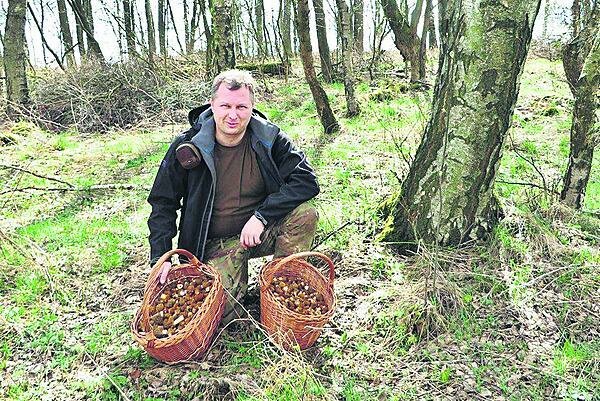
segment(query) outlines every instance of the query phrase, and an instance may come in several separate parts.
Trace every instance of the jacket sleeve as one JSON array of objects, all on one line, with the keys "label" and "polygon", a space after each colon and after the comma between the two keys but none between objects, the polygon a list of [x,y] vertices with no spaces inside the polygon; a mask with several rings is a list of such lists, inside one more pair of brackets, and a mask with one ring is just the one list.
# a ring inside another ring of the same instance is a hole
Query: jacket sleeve
[{"label": "jacket sleeve", "polygon": [[181,167],[175,156],[175,149],[182,140],[182,136],[174,140],[161,163],[153,185],[147,200],[151,204],[152,210],[148,220],[151,265],[153,264],[166,252],[172,249],[172,239],[175,237],[177,230],[176,224],[177,212],[181,207],[181,202],[186,187],[187,179],[187,171]]},{"label": "jacket sleeve", "polygon": [[270,225],[279,220],[301,204],[315,197],[320,191],[319,185],[314,171],[303,152],[297,149],[286,135],[280,132],[275,139],[271,152],[274,161],[277,167],[280,177],[283,182],[278,192],[271,193],[257,210],[255,214],[265,225]]}]

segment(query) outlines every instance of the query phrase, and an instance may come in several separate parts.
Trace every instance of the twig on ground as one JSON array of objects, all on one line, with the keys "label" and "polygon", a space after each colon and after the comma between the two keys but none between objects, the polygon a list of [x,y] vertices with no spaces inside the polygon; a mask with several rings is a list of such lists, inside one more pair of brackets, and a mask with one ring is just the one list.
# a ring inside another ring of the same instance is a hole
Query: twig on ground
[{"label": "twig on ground", "polygon": [[100,365],[96,362],[88,352],[84,350],[85,351],[83,351],[86,356],[94,365],[109,381],[115,388],[123,398],[123,399],[127,401],[131,401],[131,400],[123,391],[120,387],[105,371],[101,369]]},{"label": "twig on ground", "polygon": [[501,180],[496,180],[497,183],[510,184],[515,185],[528,186],[540,189],[552,194],[557,195],[561,194],[557,191],[550,189],[544,187],[533,183],[523,182],[517,182]]},{"label": "twig on ground", "polygon": [[0,163],[0,168],[11,169],[18,171],[24,172],[26,173],[37,177],[64,184],[71,188],[75,187],[74,186],[68,182],[56,178],[45,176],[40,174],[20,167],[11,165],[1,164]]},{"label": "twig on ground", "polygon": [[357,219],[354,219],[356,220],[350,220],[346,222],[336,229],[327,234],[327,235],[311,248],[311,251],[314,250],[330,238],[338,233],[343,229],[348,226],[348,225],[357,223],[361,220]]},{"label": "twig on ground", "polygon": [[149,191],[150,189],[149,187],[132,184],[122,183],[124,184],[102,184],[94,185],[87,187],[60,188],[48,187],[34,187],[32,186],[20,188],[16,188],[6,191],[0,192],[0,195],[16,192],[24,192],[29,190],[46,191],[68,191],[81,192],[99,190],[111,190],[115,189],[136,190],[140,190]]}]

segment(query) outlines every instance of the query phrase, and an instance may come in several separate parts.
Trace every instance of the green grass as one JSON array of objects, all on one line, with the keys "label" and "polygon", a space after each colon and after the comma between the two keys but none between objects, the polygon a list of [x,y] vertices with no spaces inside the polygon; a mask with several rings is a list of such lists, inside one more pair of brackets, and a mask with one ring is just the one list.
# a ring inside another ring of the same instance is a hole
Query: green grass
[{"label": "green grass", "polygon": [[86,221],[74,213],[68,211],[51,219],[43,220],[29,225],[19,230],[19,234],[27,237],[39,244],[49,251],[68,255],[69,262],[74,262],[79,250],[94,250],[98,261],[92,261],[94,272],[107,272],[122,266],[126,257],[125,250],[125,245],[134,238],[129,225],[123,216],[115,216],[107,218],[92,218]]}]

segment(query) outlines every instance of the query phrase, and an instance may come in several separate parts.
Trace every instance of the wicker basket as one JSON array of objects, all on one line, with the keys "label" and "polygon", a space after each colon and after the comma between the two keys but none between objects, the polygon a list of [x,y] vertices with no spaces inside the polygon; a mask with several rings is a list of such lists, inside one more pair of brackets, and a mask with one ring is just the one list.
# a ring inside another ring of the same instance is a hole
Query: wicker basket
[{"label": "wicker basket", "polygon": [[[212,338],[221,320],[225,303],[225,293],[221,281],[220,275],[213,267],[203,264],[191,253],[182,249],[175,249],[164,254],[157,262],[151,270],[145,289],[144,296],[141,306],[136,313],[131,325],[131,330],[134,338],[152,357],[168,364],[173,364],[202,358],[210,346]],[[214,280],[211,288],[199,309],[191,321],[174,335],[164,338],[157,338],[151,328],[149,316],[149,308],[160,294],[164,287],[174,281],[182,281],[187,278],[199,276],[201,273],[210,276]],[[190,263],[174,265],[168,273],[166,283],[161,285],[158,280],[162,264],[175,254],[184,255]]]},{"label": "wicker basket", "polygon": [[[336,302],[333,285],[335,275],[333,262],[325,255],[317,252],[305,252],[292,255],[285,258],[276,259],[263,266],[259,275],[261,322],[273,340],[288,350],[297,344],[301,349],[305,349],[313,345],[321,333],[323,327],[333,315]],[[327,312],[321,315],[304,315],[291,310],[275,301],[272,292],[268,289],[276,274],[294,279],[302,279],[316,290],[318,294],[322,295],[327,306]],[[329,267],[329,275],[327,280],[313,265],[302,259],[309,256],[316,256],[326,261]]]}]

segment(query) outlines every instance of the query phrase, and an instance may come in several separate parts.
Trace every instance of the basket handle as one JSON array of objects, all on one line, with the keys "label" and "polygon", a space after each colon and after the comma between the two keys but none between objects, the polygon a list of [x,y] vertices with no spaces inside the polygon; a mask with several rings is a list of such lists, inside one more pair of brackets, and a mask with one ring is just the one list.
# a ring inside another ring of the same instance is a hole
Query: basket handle
[{"label": "basket handle", "polygon": [[200,266],[200,261],[190,252],[184,249],[175,249],[165,253],[155,264],[152,269],[149,275],[148,284],[153,282],[158,279],[160,272],[163,263],[170,259],[174,254],[178,254],[187,257],[191,265]]},{"label": "basket handle", "polygon": [[290,255],[282,259],[274,266],[274,270],[277,270],[278,267],[292,260],[300,258],[305,258],[309,256],[316,256],[324,260],[329,266],[329,281],[328,283],[330,287],[333,287],[333,284],[335,276],[334,265],[332,261],[329,257],[324,254],[317,252],[312,252],[308,251],[306,252],[302,252]]}]

